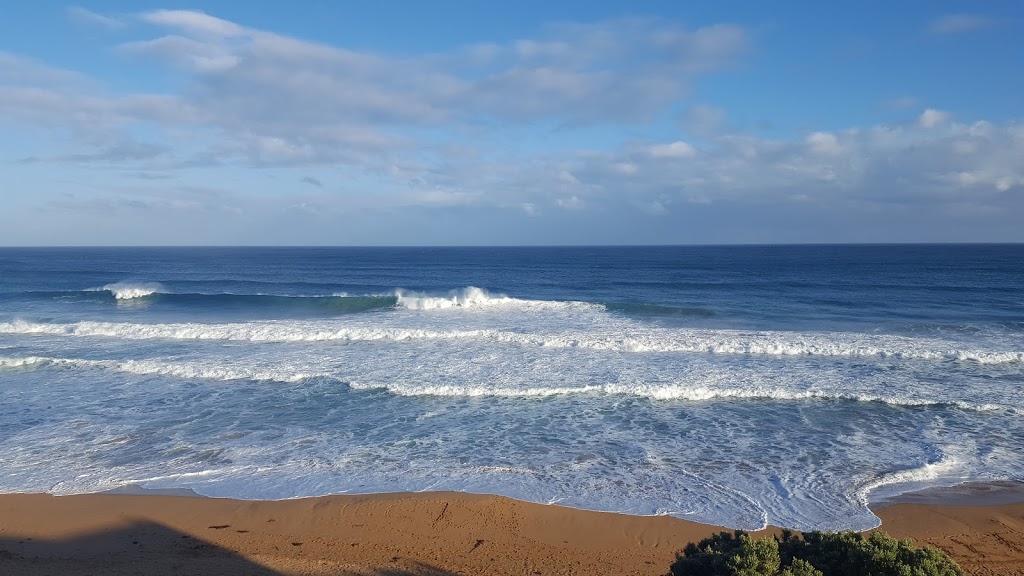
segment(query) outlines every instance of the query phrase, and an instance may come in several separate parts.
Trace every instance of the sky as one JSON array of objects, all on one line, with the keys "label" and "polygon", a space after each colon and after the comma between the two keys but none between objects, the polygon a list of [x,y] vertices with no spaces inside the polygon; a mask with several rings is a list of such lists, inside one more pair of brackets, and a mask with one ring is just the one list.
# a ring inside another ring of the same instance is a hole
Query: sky
[{"label": "sky", "polygon": [[79,4],[37,0],[4,6],[0,30],[0,245],[500,245],[737,244],[915,242],[1024,242],[1024,1],[789,1],[785,2],[581,1],[234,1],[148,4],[134,0]]}]

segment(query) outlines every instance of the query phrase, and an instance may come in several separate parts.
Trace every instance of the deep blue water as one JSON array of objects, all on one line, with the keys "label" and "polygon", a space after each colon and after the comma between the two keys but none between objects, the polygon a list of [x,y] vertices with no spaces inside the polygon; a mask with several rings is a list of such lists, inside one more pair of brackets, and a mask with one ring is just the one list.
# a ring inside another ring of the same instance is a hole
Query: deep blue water
[{"label": "deep blue water", "polygon": [[1024,480],[1024,246],[1020,245],[782,246],[531,248],[162,248],[0,249],[0,491],[90,492],[132,483],[150,487],[188,487],[215,497],[280,498],[347,492],[442,489],[497,493],[530,500],[641,514],[663,513],[750,529],[767,522],[799,528],[863,528],[876,523],[865,502],[908,489],[986,479]]}]

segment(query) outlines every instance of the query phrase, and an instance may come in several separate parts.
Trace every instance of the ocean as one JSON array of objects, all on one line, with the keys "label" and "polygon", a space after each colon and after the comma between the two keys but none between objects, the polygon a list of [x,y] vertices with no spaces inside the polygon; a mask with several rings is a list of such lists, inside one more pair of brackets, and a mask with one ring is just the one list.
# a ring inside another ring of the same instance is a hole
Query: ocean
[{"label": "ocean", "polygon": [[0,248],[0,492],[88,493],[128,486],[189,489],[212,498],[279,499],[345,493],[445,490],[498,494],[535,502],[634,514],[663,514],[736,528],[867,529],[879,523],[867,505],[908,491],[971,481],[1024,481],[1024,245],[809,246],[482,248]]}]

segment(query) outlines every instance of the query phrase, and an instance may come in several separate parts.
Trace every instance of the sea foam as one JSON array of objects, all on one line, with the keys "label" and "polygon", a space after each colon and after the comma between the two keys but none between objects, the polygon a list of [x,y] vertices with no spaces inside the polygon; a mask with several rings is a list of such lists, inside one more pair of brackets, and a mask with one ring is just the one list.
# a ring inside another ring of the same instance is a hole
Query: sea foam
[{"label": "sea foam", "polygon": [[[413,328],[381,325],[342,324],[333,322],[275,321],[215,324],[197,323],[146,324],[101,322],[49,323],[19,321],[0,323],[0,334],[42,334],[76,336],[100,336],[132,340],[161,339],[266,342],[368,341],[397,342],[420,340],[475,340],[529,347],[558,348],[578,348],[599,351],[631,353],[700,353],[716,355],[784,356],[807,356],[963,362],[985,364],[1014,364],[1024,362],[1024,351],[959,348],[944,340],[892,335],[878,335],[840,332],[814,333],[681,328],[670,329],[630,324],[613,324],[600,331],[565,331],[532,333],[483,328],[477,329]],[[616,329],[622,332],[610,334],[608,329]]]},{"label": "sea foam", "polygon": [[[285,384],[296,384],[316,378],[330,380],[355,390],[384,390],[398,396],[537,398],[580,395],[597,396],[635,396],[660,401],[704,402],[718,400],[763,400],[786,401],[818,399],[874,403],[905,407],[946,406],[978,412],[996,411],[1012,414],[1020,413],[1015,407],[993,403],[979,403],[923,393],[917,395],[882,393],[866,383],[859,387],[846,385],[831,389],[806,385],[788,378],[783,381],[771,378],[747,381],[741,384],[707,383],[717,379],[709,373],[695,379],[686,378],[676,382],[654,384],[622,375],[612,382],[594,384],[554,385],[539,383],[527,386],[513,383],[467,381],[441,383],[425,372],[417,382],[395,377],[388,381],[363,380],[358,374],[375,374],[379,368],[368,367],[364,373],[350,368],[298,363],[291,366],[282,360],[254,363],[250,361],[183,361],[172,358],[156,358],[125,360],[31,356],[27,357],[0,357],[0,369],[64,366],[99,369],[144,376],[159,375],[191,380],[279,382]],[[441,368],[449,380],[473,378],[472,374],[459,375],[456,364]]]}]

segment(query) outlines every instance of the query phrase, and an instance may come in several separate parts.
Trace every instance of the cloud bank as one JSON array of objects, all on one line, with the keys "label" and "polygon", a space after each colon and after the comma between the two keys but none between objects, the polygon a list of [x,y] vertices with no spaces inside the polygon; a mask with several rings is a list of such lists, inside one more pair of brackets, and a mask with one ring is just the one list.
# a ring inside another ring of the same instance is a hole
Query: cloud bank
[{"label": "cloud bank", "polygon": [[[734,73],[756,48],[748,30],[728,23],[692,28],[651,18],[548,26],[534,38],[460,46],[443,53],[407,55],[351,50],[260,30],[197,11],[158,10],[118,18],[72,7],[68,15],[81,22],[137,36],[114,46],[114,59],[155,66],[177,80],[164,92],[123,94],[79,72],[59,69],[20,55],[0,53],[0,123],[43,139],[47,143],[13,160],[26,165],[74,166],[115,172],[142,185],[124,186],[87,198],[61,196],[45,206],[67,212],[79,204],[92,210],[247,215],[280,211],[305,217],[359,213],[389,220],[396,229],[413,216],[394,216],[394,210],[416,210],[426,219],[442,213],[536,223],[547,219],[568,234],[542,237],[570,242],[583,224],[564,219],[592,215],[589,226],[621,222],[624,232],[644,219],[681,222],[698,214],[713,214],[732,230],[759,214],[777,214],[783,227],[810,217],[870,232],[858,218],[877,223],[975,222],[1022,214],[1024,125],[1014,122],[995,124],[927,107],[901,122],[771,137],[728,130],[727,110],[693,100],[695,87],[710,75]],[[225,173],[294,171],[277,194],[253,195],[223,184],[211,195],[184,189],[182,181],[202,170]],[[955,15],[932,21],[930,32],[952,34],[989,25],[982,17]],[[690,234],[666,227],[659,239],[670,241],[724,241],[698,226]],[[627,231],[616,235],[580,234],[581,241],[631,242]],[[898,108],[912,110],[919,100],[904,98]],[[598,134],[595,145],[582,141],[581,134]],[[827,240],[810,232],[795,239]]]}]

